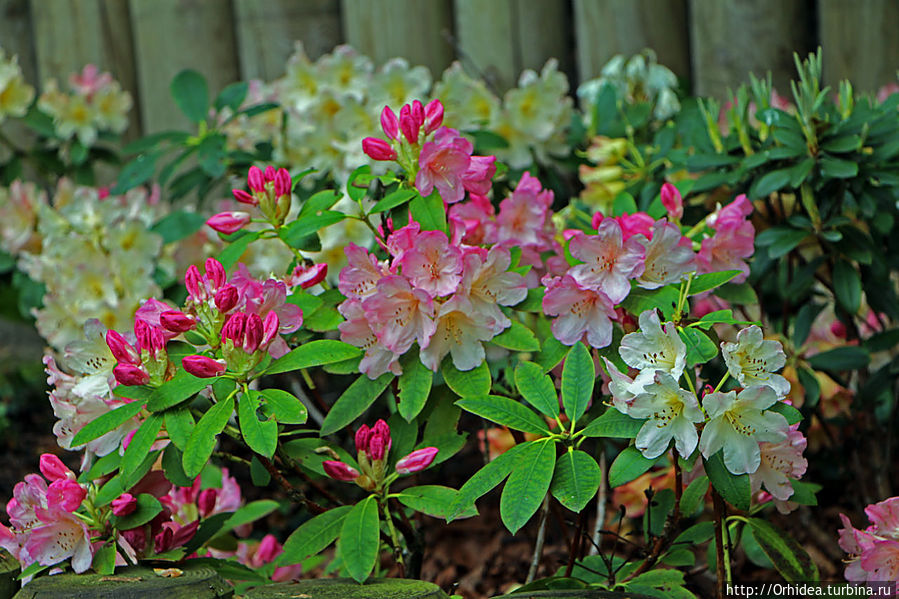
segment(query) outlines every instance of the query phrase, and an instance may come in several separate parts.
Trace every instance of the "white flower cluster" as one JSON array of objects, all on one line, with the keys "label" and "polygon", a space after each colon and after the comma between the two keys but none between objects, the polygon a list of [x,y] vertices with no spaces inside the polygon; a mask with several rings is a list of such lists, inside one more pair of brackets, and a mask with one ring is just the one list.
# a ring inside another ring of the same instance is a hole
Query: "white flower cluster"
[{"label": "white flower cluster", "polygon": [[20,117],[25,115],[35,93],[34,88],[26,83],[16,56],[8,58],[2,48],[0,48],[0,123],[4,122],[7,116]]},{"label": "white flower cluster", "polygon": [[13,219],[23,228],[17,234],[11,227],[2,226],[0,243],[5,251],[18,257],[18,266],[34,280],[47,286],[42,308],[35,311],[38,332],[59,352],[70,342],[82,338],[84,322],[95,317],[109,329],[129,329],[140,301],[159,294],[160,290],[153,280],[154,270],[161,260],[162,238],[148,229],[168,210],[159,200],[158,189],[151,193],[143,189],[133,189],[123,196],[101,196],[97,189],[77,186],[63,178],[51,203],[31,186],[14,185],[10,190],[0,190],[0,223]]}]

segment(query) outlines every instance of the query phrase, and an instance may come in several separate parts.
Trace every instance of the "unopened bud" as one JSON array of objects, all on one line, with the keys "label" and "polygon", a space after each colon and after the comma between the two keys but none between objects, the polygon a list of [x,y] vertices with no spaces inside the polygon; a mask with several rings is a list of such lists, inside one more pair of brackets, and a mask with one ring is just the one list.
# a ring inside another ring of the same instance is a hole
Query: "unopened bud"
[{"label": "unopened bud", "polygon": [[206,260],[205,265],[206,275],[208,279],[212,284],[213,289],[219,289],[226,281],[226,273],[222,264],[214,258],[211,257]]},{"label": "unopened bud", "polygon": [[420,471],[425,469],[432,464],[439,450],[435,447],[427,447],[412,452],[398,461],[396,465],[396,472],[399,474],[407,474]]},{"label": "unopened bud", "polygon": [[215,507],[215,505],[218,494],[217,490],[213,488],[209,488],[200,492],[197,502],[199,513],[201,517],[208,517]]},{"label": "unopened bud", "polygon": [[389,106],[385,106],[381,113],[380,120],[383,132],[389,139],[396,140],[398,136],[398,121],[396,116]]},{"label": "unopened bud", "polygon": [[234,308],[237,304],[239,299],[239,294],[235,286],[228,284],[224,284],[216,293],[214,297],[214,302],[218,310],[223,314],[228,312]]},{"label": "unopened bud", "polygon": [[45,453],[40,457],[39,465],[41,473],[51,482],[58,480],[75,480],[75,475],[56,455]]},{"label": "unopened bud", "polygon": [[258,205],[258,200],[247,192],[239,189],[232,189],[232,194],[235,200],[241,203],[249,205]]},{"label": "unopened bud", "polygon": [[137,366],[141,364],[139,352],[119,333],[113,330],[108,330],[106,336],[106,341],[113,355],[119,363],[131,364]]},{"label": "unopened bud", "polygon": [[331,460],[327,460],[322,463],[322,467],[327,475],[336,480],[348,482],[354,481],[360,474],[356,469],[341,461]]},{"label": "unopened bud", "polygon": [[207,220],[206,224],[216,231],[223,234],[228,235],[232,234],[240,230],[245,226],[250,223],[251,219],[249,213],[238,211],[224,212],[215,215]]},{"label": "unopened bud", "polygon": [[133,364],[124,363],[120,363],[113,368],[113,374],[117,382],[122,385],[131,386],[144,385],[149,382],[149,377],[148,373]]},{"label": "unopened bud", "polygon": [[425,116],[424,122],[425,128],[425,134],[427,135],[437,130],[442,124],[444,116],[444,107],[442,103],[439,99],[433,99],[426,105],[424,110]]},{"label": "unopened bud", "polygon": [[129,493],[124,493],[111,502],[112,511],[115,516],[120,517],[126,516],[134,512],[137,507],[137,499]]},{"label": "unopened bud", "polygon": [[195,320],[190,316],[178,310],[168,310],[160,314],[160,323],[163,328],[175,333],[182,333],[194,328],[195,324]]},{"label": "unopened bud", "polygon": [[199,378],[212,378],[222,375],[226,370],[226,363],[222,360],[217,360],[210,357],[197,354],[195,355],[185,356],[182,360],[182,365],[185,371]]},{"label": "unopened bud", "polygon": [[248,185],[252,191],[263,193],[265,190],[265,182],[263,172],[257,166],[251,166],[248,173]]},{"label": "unopened bud", "polygon": [[389,143],[381,139],[372,137],[367,137],[362,140],[363,152],[373,160],[384,161],[396,160],[397,156],[396,152]]}]

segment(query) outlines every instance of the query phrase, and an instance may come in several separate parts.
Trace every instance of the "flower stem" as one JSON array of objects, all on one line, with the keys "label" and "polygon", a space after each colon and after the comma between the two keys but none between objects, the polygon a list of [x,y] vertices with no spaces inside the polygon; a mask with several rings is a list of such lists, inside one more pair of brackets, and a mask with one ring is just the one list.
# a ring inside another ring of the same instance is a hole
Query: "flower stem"
[{"label": "flower stem", "polygon": [[387,524],[396,562],[400,570],[400,577],[405,576],[405,564],[402,552],[402,548],[392,518],[388,505],[388,500],[386,495],[382,495],[379,499],[379,501],[384,517]]},{"label": "flower stem", "polygon": [[717,581],[717,595],[719,599],[723,599],[727,588],[732,582],[729,551],[729,537],[727,529],[727,523],[726,504],[718,492],[712,487],[712,492],[715,520],[716,563]]},{"label": "flower stem", "polygon": [[534,581],[538,569],[544,546],[545,538],[546,523],[550,504],[550,494],[547,493],[543,502],[543,507],[540,519],[539,528],[532,559],[525,583],[528,584]]}]

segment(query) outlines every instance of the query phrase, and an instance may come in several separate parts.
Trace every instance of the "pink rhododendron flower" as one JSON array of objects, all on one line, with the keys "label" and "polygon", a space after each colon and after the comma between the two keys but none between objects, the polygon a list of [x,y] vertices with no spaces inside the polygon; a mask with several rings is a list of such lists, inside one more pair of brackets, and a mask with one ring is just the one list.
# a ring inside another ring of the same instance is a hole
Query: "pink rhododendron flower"
[{"label": "pink rhododendron flower", "polygon": [[376,293],[365,299],[362,305],[367,319],[373,324],[380,342],[389,349],[398,354],[404,354],[414,342],[418,342],[419,347],[426,347],[436,328],[433,318],[435,314],[433,301],[430,295],[422,289],[412,287],[406,278],[396,275],[391,275],[381,279],[378,283]]},{"label": "pink rhododendron flower", "polygon": [[443,200],[450,205],[464,198],[465,190],[463,178],[469,170],[473,147],[470,142],[460,135],[457,130],[444,127],[438,130],[433,141],[424,142],[419,157],[419,167],[414,184],[422,196],[429,196],[435,187]]},{"label": "pink rhododendron flower", "polygon": [[545,231],[548,212],[553,201],[553,191],[543,190],[542,186],[538,179],[525,172],[522,176],[512,194],[500,203],[500,210],[496,220],[498,241],[514,241],[516,245],[541,245],[546,243],[546,238],[542,235]]},{"label": "pink rhododendron flower", "polygon": [[554,278],[544,277],[543,284],[547,287],[542,303],[544,314],[559,317],[552,321],[551,327],[554,337],[566,345],[574,345],[585,337],[591,346],[599,348],[608,346],[612,339],[612,321],[615,317],[614,306],[610,299],[601,291],[582,287],[570,274]]},{"label": "pink rhododendron flower", "polygon": [[349,299],[338,306],[338,311],[346,320],[338,325],[341,341],[363,349],[365,353],[359,365],[359,370],[370,378],[375,379],[389,371],[398,375],[403,372],[399,364],[399,355],[382,344],[365,313],[362,302],[356,299]]},{"label": "pink rhododendron flower", "polygon": [[750,476],[751,486],[753,494],[757,493],[763,485],[770,495],[775,499],[778,510],[784,513],[788,513],[786,502],[793,494],[792,480],[797,480],[805,474],[808,464],[807,460],[801,455],[807,446],[807,440],[803,434],[798,431],[798,423],[791,426],[785,440],[775,443],[760,443],[761,460],[758,470]]},{"label": "pink rhododendron flower", "polygon": [[354,243],[350,243],[344,250],[348,261],[347,266],[340,271],[338,281],[338,288],[343,295],[350,299],[361,300],[376,292],[377,281],[389,273],[384,266],[378,262],[375,256]]},{"label": "pink rhododendron flower", "polygon": [[732,280],[736,283],[744,282],[749,275],[749,266],[743,261],[754,253],[754,241],[755,233],[752,223],[745,219],[752,211],[752,205],[745,195],[740,195],[732,202],[707,218],[707,224],[715,230],[714,236],[702,240],[701,247],[697,257],[698,272],[701,274],[729,270],[739,270],[743,273]]},{"label": "pink rhododendron flower", "polygon": [[422,289],[434,297],[442,297],[455,292],[461,280],[462,258],[460,249],[451,245],[445,233],[438,231],[428,231],[418,235],[414,247],[404,253],[399,262],[402,268],[402,273],[416,287]]},{"label": "pink rhododendron flower", "polygon": [[[872,525],[864,530],[855,529],[846,515],[840,514],[844,527],[839,531],[839,546],[851,556],[844,574],[847,581],[855,582],[877,582],[892,581],[899,582],[899,525],[899,497],[893,497],[869,506],[864,510]],[[899,592],[899,585],[894,585],[893,593]]]},{"label": "pink rhododendron flower", "polygon": [[481,364],[486,354],[481,341],[488,341],[494,337],[493,323],[489,317],[475,310],[470,300],[460,295],[455,295],[446,302],[442,304],[438,312],[436,330],[427,347],[421,350],[421,361],[430,369],[436,372],[445,356],[451,354],[453,363],[458,370],[463,371],[471,370]]},{"label": "pink rhododendron flower", "polygon": [[469,193],[481,196],[485,196],[489,193],[492,183],[492,179],[496,171],[495,160],[495,156],[471,156],[469,167],[463,175],[462,180],[463,185]]},{"label": "pink rhododendron flower", "polygon": [[307,289],[321,282],[327,276],[328,265],[324,263],[308,265],[298,264],[291,273],[285,280],[287,288],[287,293],[290,294],[298,287],[302,289]]},{"label": "pink rhododendron flower", "polygon": [[650,239],[652,235],[652,227],[655,221],[652,217],[643,212],[637,212],[630,215],[625,213],[614,219],[621,226],[623,240],[626,241],[635,236],[642,235]]},{"label": "pink rhododendron flower", "polygon": [[640,286],[647,289],[655,289],[671,283],[677,283],[688,273],[696,270],[696,263],[691,241],[682,235],[679,226],[660,220],[653,225],[650,240],[645,245],[644,271],[636,280]]},{"label": "pink rhododendron flower", "polygon": [[184,370],[193,375],[202,378],[210,378],[219,376],[226,371],[227,365],[224,360],[216,359],[207,356],[199,355],[191,355],[183,357],[182,364]]},{"label": "pink rhododendron flower", "polygon": [[484,256],[482,251],[468,252],[463,259],[463,273],[460,290],[469,299],[476,310],[488,316],[494,322],[494,333],[499,334],[512,323],[500,309],[499,305],[511,306],[520,302],[527,296],[527,288],[524,278],[520,274],[508,271],[511,261],[510,252],[505,248],[495,245]]},{"label": "pink rhododendron flower", "polygon": [[630,279],[642,274],[644,266],[644,237],[637,236],[624,241],[621,227],[616,220],[607,219],[600,223],[597,235],[578,235],[571,239],[569,247],[572,256],[584,262],[571,268],[569,275],[582,287],[599,291],[606,295],[614,305],[620,302],[630,293]]}]

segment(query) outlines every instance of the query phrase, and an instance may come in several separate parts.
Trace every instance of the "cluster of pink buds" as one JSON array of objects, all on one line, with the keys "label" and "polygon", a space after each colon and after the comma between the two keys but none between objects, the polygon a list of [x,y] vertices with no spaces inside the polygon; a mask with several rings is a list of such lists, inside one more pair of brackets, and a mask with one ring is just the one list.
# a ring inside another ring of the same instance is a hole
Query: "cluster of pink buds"
[{"label": "cluster of pink buds", "polygon": [[399,117],[386,105],[381,114],[381,125],[387,140],[371,137],[364,138],[362,144],[363,150],[372,160],[385,161],[396,161],[406,172],[408,177],[423,196],[431,195],[435,187],[444,201],[449,204],[463,200],[466,191],[482,197],[489,191],[495,169],[495,156],[473,156],[473,145],[454,129],[442,127],[444,108],[441,102],[435,99],[424,106],[417,100],[402,107]]},{"label": "cluster of pink buds", "polygon": [[389,426],[383,419],[379,419],[372,428],[362,424],[355,434],[355,443],[357,450],[357,460],[361,471],[339,460],[330,460],[323,462],[323,468],[328,475],[337,480],[354,483],[368,491],[381,490],[398,475],[404,475],[423,470],[430,466],[438,452],[438,448],[430,447],[419,449],[398,460],[395,467],[395,474],[385,479],[387,458],[392,442]]},{"label": "cluster of pink buds", "polygon": [[201,275],[196,266],[190,265],[185,275],[185,285],[189,295],[184,305],[187,313],[171,310],[160,314],[161,324],[169,330],[177,333],[184,332],[196,326],[197,331],[214,348],[218,347],[221,328],[226,319],[226,315],[238,305],[240,295],[236,286],[228,282],[224,268],[220,262],[213,258],[208,258],[205,263],[205,274]]},{"label": "cluster of pink buds", "polygon": [[169,377],[171,366],[165,349],[168,336],[162,328],[148,323],[140,318],[136,318],[134,325],[135,344],[116,331],[110,329],[106,334],[106,342],[118,363],[113,369],[113,373],[118,383],[125,385],[148,385],[159,386]]},{"label": "cluster of pink buds", "polygon": [[[275,227],[281,227],[290,210],[291,204],[292,178],[285,168],[276,169],[272,166],[267,166],[264,171],[254,165],[249,169],[247,181],[250,192],[239,189],[232,189],[232,194],[237,201],[244,204],[257,207],[265,218]],[[227,211],[215,215],[206,221],[208,226],[223,234],[233,234],[251,222],[251,214],[241,211]]]}]

